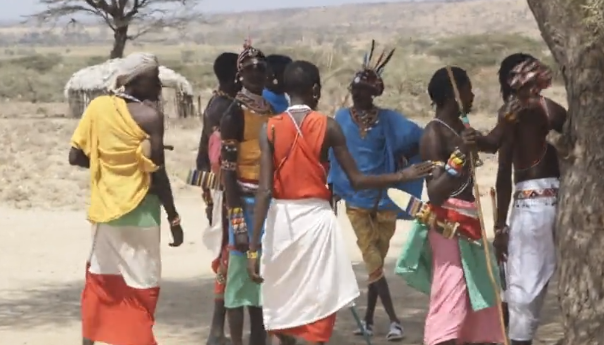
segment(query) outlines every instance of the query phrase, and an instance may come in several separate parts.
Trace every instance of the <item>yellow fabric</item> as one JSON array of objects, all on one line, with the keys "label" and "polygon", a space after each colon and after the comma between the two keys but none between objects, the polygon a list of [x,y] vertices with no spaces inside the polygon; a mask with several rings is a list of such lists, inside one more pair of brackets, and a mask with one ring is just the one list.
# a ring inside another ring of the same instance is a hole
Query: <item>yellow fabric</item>
[{"label": "yellow fabric", "polygon": [[244,120],[244,126],[243,141],[239,144],[237,168],[238,170],[238,177],[244,180],[251,181],[258,181],[259,177],[260,163],[260,157],[259,136],[263,125],[268,122],[270,115],[261,115],[251,112],[249,109],[243,108]]},{"label": "yellow fabric", "polygon": [[101,96],[91,102],[84,113],[71,139],[71,146],[82,150],[90,158],[91,200],[87,218],[94,223],[105,223],[117,219],[135,209],[144,198],[149,190],[151,182],[150,174],[159,168],[143,153],[149,137],[138,125],[131,116],[125,101],[121,98],[113,96]]},{"label": "yellow fabric", "polygon": [[395,232],[397,211],[377,211],[373,214],[368,210],[364,209],[347,207],[346,211],[352,227],[357,238],[357,244],[361,252],[369,276],[368,283],[372,283],[380,279],[383,275],[384,262],[389,250],[390,241]]}]

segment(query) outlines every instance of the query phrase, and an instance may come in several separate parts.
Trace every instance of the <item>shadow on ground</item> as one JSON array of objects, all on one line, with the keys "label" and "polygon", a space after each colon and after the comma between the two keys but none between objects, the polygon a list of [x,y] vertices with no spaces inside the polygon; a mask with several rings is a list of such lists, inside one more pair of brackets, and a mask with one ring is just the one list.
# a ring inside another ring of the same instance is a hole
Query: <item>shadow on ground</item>
[{"label": "shadow on ground", "polygon": [[[39,326],[63,326],[78,321],[80,317],[79,303],[83,282],[73,282],[59,286],[40,286],[36,289],[15,292],[15,296],[8,296],[0,302],[0,330],[11,328],[27,329]],[[213,308],[213,279],[198,279],[177,281],[163,280],[157,319],[158,326],[187,334],[200,341],[207,336]],[[428,303],[428,297],[410,288],[398,277],[388,273],[391,290],[399,316],[405,328],[406,337],[402,344],[422,345],[423,333],[423,325]],[[542,314],[543,319],[536,344],[553,344],[561,335],[560,321],[556,290],[556,282],[553,282]],[[330,344],[365,344],[363,338],[350,335],[357,326],[349,309],[345,309],[339,312],[335,333]],[[375,316],[376,324],[372,344],[386,344],[385,336],[389,326],[389,321],[380,303]],[[355,270],[363,291],[366,275],[362,265],[356,265]],[[364,290],[357,306],[360,317],[364,316],[366,299]],[[388,264],[387,272],[393,272],[393,264]]]}]

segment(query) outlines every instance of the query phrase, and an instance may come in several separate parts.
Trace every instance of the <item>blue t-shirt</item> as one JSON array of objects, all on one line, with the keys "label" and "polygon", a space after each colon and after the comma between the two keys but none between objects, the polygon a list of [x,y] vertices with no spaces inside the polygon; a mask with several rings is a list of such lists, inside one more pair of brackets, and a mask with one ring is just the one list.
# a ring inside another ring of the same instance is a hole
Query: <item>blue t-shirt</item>
[{"label": "blue t-shirt", "polygon": [[287,96],[284,94],[277,94],[265,88],[262,95],[271,105],[276,114],[279,114],[285,112],[289,106],[289,102]]}]

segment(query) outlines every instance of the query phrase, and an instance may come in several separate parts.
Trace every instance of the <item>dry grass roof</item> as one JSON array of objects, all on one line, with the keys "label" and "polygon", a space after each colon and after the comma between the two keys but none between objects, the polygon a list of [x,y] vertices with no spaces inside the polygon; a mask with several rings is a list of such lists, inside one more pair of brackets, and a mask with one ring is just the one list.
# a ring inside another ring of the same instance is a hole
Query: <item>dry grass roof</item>
[{"label": "dry grass roof", "polygon": [[[100,64],[87,67],[80,70],[73,74],[66,84],[64,90],[65,97],[68,98],[69,91],[95,91],[108,89],[112,80],[112,77],[117,70],[121,59],[112,59]],[[164,87],[172,88],[181,93],[188,95],[193,95],[193,90],[191,85],[185,77],[178,73],[164,66],[160,66],[160,78]]]}]

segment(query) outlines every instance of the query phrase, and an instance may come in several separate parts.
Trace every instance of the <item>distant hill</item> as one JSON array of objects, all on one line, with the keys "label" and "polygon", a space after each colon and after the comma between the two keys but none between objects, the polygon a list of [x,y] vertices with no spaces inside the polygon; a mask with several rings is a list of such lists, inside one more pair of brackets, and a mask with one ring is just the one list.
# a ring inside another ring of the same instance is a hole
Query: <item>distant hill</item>
[{"label": "distant hill", "polygon": [[[253,37],[276,45],[289,44],[306,41],[312,44],[342,40],[349,44],[374,38],[380,40],[390,40],[410,37],[415,38],[440,38],[454,35],[500,33],[519,33],[531,37],[539,37],[538,28],[525,0],[473,0],[475,1],[411,2],[345,5],[340,6],[274,10],[210,15],[203,19],[203,24],[192,24],[186,35],[166,30],[160,35],[145,36],[144,41],[192,42],[211,45],[240,43],[249,33]],[[76,44],[92,44],[111,41],[112,36],[109,30],[100,26],[91,25],[69,32],[54,30],[54,37],[48,37],[49,31],[22,24],[21,25],[0,27],[0,45],[20,44],[59,45],[63,43]]]},{"label": "distant hill", "polygon": [[409,35],[426,36],[442,36],[496,32],[517,32],[533,37],[539,35],[538,28],[525,0],[474,0],[476,1],[434,2],[410,2],[352,5],[299,9],[289,9],[216,15],[209,18],[211,25],[203,25],[201,29],[210,31],[239,29],[266,30],[280,30],[299,29],[303,31],[326,31],[334,28],[338,32],[348,31],[355,34],[361,34],[368,37],[375,36]]}]

